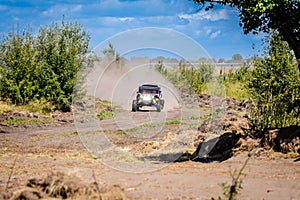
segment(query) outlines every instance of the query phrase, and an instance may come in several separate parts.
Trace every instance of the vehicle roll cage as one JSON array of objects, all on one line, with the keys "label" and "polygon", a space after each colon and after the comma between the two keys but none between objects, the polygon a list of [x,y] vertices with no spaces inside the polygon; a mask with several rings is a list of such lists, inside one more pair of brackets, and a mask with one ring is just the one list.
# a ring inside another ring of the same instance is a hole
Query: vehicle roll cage
[{"label": "vehicle roll cage", "polygon": [[161,95],[161,88],[159,86],[155,85],[144,84],[146,85],[139,86],[138,91],[138,93],[142,94],[143,93],[148,91],[148,93],[152,93],[156,94]]}]

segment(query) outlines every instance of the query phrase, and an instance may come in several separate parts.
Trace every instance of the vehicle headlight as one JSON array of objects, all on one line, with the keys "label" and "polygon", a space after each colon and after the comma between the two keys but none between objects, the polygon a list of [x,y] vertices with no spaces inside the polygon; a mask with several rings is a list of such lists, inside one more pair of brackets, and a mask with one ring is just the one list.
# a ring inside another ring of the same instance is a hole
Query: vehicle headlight
[{"label": "vehicle headlight", "polygon": [[144,99],[142,100],[146,101],[150,101],[151,100],[151,96],[146,95],[141,97]]}]

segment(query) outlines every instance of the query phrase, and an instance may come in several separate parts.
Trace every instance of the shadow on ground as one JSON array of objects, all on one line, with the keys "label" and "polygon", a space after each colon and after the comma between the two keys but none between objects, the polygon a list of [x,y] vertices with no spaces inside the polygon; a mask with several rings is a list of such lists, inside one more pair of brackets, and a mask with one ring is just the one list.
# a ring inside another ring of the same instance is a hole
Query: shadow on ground
[{"label": "shadow on ground", "polygon": [[[231,132],[226,132],[219,137],[216,143],[211,143],[215,146],[210,147],[206,146],[204,147],[202,146],[206,143],[210,144],[210,141],[202,142],[199,144],[195,152],[191,154],[187,153],[183,154],[177,161],[177,162],[181,162],[189,160],[200,162],[205,162],[205,163],[217,161],[217,162],[221,162],[226,160],[233,156],[234,149],[240,146],[239,141],[243,136],[242,135]],[[199,151],[200,153],[201,148],[205,148],[212,149],[204,156],[199,157]]]},{"label": "shadow on ground", "polygon": [[[231,132],[229,132],[222,134],[218,139],[218,140],[213,147],[208,147],[206,144],[205,148],[208,148],[207,147],[212,150],[206,155],[206,157],[199,158],[199,152],[204,142],[201,142],[194,153],[183,153],[185,154],[179,153],[175,153],[163,154],[152,156],[154,155],[147,156],[140,159],[144,159],[156,161],[168,163],[175,162],[193,161],[202,162],[211,162],[216,161],[221,162],[228,159],[233,156],[233,150],[239,146],[238,142],[242,136]],[[210,141],[206,141],[206,143],[210,144]]]},{"label": "shadow on ground", "polygon": [[[300,126],[290,126],[276,129],[265,130],[267,131],[260,133],[260,137],[255,138],[248,136],[236,133],[234,131],[230,132],[226,132],[218,137],[217,142],[213,142],[209,140],[204,142],[200,142],[196,149],[194,153],[184,153],[181,155],[177,153],[175,154],[164,154],[157,156],[147,157],[147,159],[150,159],[163,162],[180,162],[189,161],[202,162],[207,163],[216,161],[221,162],[226,160],[232,157],[236,152],[241,151],[247,151],[249,152],[257,148],[259,148],[268,151],[273,150],[271,151],[280,152],[284,154],[294,154],[289,156],[296,158],[294,162],[300,162]],[[209,149],[205,155],[199,156],[201,148]],[[211,140],[217,140],[215,138]]]}]

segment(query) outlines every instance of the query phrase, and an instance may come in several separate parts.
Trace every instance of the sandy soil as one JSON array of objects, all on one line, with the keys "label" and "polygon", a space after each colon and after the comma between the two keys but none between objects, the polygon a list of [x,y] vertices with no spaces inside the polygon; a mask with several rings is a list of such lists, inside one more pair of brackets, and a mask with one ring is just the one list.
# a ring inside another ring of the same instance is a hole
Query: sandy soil
[{"label": "sandy soil", "polygon": [[[222,162],[209,162],[209,163],[189,161],[172,163],[156,171],[145,173],[128,173],[116,170],[103,164],[98,160],[93,158],[80,139],[73,124],[69,124],[58,127],[45,128],[35,129],[29,128],[18,129],[10,133],[2,133],[0,143],[0,187],[2,192],[11,192],[25,185],[28,179],[35,177],[42,177],[53,172],[61,172],[68,175],[78,177],[84,182],[88,183],[97,182],[101,187],[105,187],[115,185],[119,185],[129,199],[207,199],[213,197],[217,197],[222,195],[222,187],[219,185],[225,182],[231,183],[231,172],[240,169],[247,158],[247,152],[242,152],[229,159]],[[251,158],[244,173],[243,182],[243,188],[240,192],[240,199],[297,199],[300,195],[300,175],[299,160],[290,158],[286,159],[280,154],[273,153],[268,156],[260,156],[257,154]],[[114,135],[114,137],[120,137],[120,141],[124,135]]]}]

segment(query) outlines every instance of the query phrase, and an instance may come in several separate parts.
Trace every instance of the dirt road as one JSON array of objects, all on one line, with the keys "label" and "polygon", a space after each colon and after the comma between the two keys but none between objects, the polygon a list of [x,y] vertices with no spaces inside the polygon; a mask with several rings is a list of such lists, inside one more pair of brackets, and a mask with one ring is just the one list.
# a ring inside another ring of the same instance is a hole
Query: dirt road
[{"label": "dirt road", "polygon": [[[0,147],[0,186],[2,193],[7,186],[8,191],[13,191],[25,184],[28,179],[32,177],[42,177],[52,172],[62,172],[72,177],[76,176],[83,180],[83,182],[90,183],[96,180],[101,187],[105,187],[113,185],[118,185],[123,188],[126,195],[129,199],[207,199],[222,195],[222,187],[219,185],[225,182],[230,183],[231,181],[230,173],[236,169],[240,169],[247,157],[247,153],[241,153],[234,157],[222,162],[203,163],[190,161],[178,163],[172,163],[159,170],[147,173],[128,173],[116,170],[108,166],[103,165],[99,160],[94,159],[83,145],[78,135],[71,131],[72,124],[65,133],[62,127],[61,131],[45,130],[24,133],[22,132],[1,134]],[[274,153],[272,157],[256,156],[252,157],[244,173],[246,175],[243,179],[243,188],[240,192],[240,199],[297,199],[300,195],[300,173],[299,162],[294,159],[284,159]]]}]

